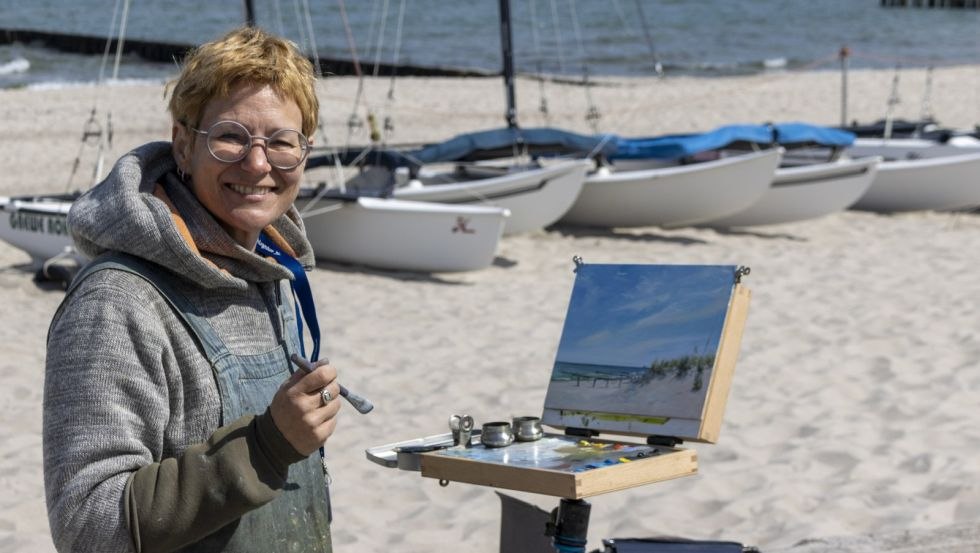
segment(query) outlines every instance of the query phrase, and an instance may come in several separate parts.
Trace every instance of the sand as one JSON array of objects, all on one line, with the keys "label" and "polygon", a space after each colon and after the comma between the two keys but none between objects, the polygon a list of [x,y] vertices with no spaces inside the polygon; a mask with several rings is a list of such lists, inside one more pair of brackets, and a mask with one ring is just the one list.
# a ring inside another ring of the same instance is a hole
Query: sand
[{"label": "sand", "polygon": [[[369,463],[363,450],[389,442],[445,432],[448,415],[467,412],[479,422],[540,413],[573,279],[572,256],[605,263],[711,263],[748,265],[753,299],[719,443],[695,446],[701,471],[694,476],[592,498],[589,549],[601,547],[601,538],[669,535],[735,540],[771,551],[976,551],[980,514],[980,427],[975,422],[980,386],[980,279],[975,277],[980,240],[980,214],[927,212],[887,215],[848,211],[811,221],[727,232],[699,228],[607,230],[555,229],[504,238],[492,267],[469,273],[413,274],[321,262],[311,276],[324,333],[325,350],[349,387],[374,400],[377,410],[364,417],[347,408],[328,452],[334,478],[334,542],[337,551],[497,551],[500,504],[493,489],[460,484],[441,487],[435,480]],[[0,366],[0,551],[53,552],[45,514],[41,460],[41,405],[46,327],[63,294],[59,288],[33,282],[24,253],[0,242],[0,335],[4,352]],[[111,105],[114,158],[141,142],[170,137],[160,84],[122,86],[0,91],[0,194],[64,191],[78,151],[84,154],[72,186],[85,187],[92,172],[93,147],[78,144],[95,99],[101,113]],[[840,121],[839,75],[814,72],[717,79],[607,79],[590,92],[602,115],[600,130],[632,135],[706,130],[720,124],[799,120],[830,125]],[[499,126],[503,121],[503,89],[498,79],[409,79],[397,80],[394,100],[386,110],[387,79],[366,83],[367,103],[394,118],[393,142],[440,140],[459,132]],[[936,69],[931,100],[933,114],[946,125],[969,128],[980,121],[980,66]],[[853,71],[848,116],[867,123],[884,115],[892,71]],[[330,78],[321,90],[327,144],[345,144],[356,81]],[[584,88],[545,83],[552,124],[588,133]],[[896,117],[920,116],[925,71],[903,70]],[[538,81],[518,80],[519,114],[524,126],[541,125]],[[556,498],[513,492],[546,510],[558,505]],[[350,141],[366,142],[363,128]]]}]

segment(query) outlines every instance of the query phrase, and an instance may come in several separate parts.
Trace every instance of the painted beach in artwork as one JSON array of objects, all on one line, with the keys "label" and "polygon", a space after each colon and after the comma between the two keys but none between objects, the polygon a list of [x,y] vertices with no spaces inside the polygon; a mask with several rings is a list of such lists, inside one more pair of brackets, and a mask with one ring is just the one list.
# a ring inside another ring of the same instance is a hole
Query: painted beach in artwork
[{"label": "painted beach in artwork", "polygon": [[545,401],[546,408],[666,420],[674,418],[700,419],[734,283],[735,267],[714,265],[586,265],[579,266]]}]

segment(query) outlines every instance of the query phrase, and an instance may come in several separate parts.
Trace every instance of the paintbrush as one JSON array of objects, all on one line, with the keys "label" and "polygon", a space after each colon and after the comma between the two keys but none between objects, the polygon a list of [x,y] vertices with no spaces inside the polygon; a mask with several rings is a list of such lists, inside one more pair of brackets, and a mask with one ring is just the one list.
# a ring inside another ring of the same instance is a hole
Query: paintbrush
[{"label": "paintbrush", "polygon": [[[369,413],[374,407],[373,403],[368,399],[351,392],[343,385],[339,385],[340,391],[340,395],[346,399],[357,411],[363,414]],[[290,360],[298,367],[307,373],[311,373],[315,368],[311,362],[294,353],[290,356]]]}]

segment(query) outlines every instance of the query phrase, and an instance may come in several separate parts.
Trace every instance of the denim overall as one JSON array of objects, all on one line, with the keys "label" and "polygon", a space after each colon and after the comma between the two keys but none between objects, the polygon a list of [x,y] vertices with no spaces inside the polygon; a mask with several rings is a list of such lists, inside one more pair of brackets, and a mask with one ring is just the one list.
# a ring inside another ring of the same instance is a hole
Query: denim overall
[{"label": "denim overall", "polygon": [[[292,306],[279,301],[280,328],[285,329],[286,337],[280,336],[280,345],[271,351],[254,355],[236,356],[229,351],[208,320],[196,313],[195,306],[168,284],[169,271],[159,266],[129,255],[115,253],[101,256],[89,264],[73,281],[69,293],[82,279],[96,271],[106,269],[122,270],[142,277],[155,287],[187,325],[210,364],[220,393],[222,424],[235,420],[246,414],[259,414],[265,411],[282,382],[286,380],[291,370],[289,355],[299,350],[296,316]],[[269,503],[244,515],[238,520],[180,551],[185,552],[278,552],[331,553],[329,494],[320,460],[314,454],[306,459],[289,467],[288,478],[280,495]],[[291,294],[288,283],[280,283],[280,294]]]}]

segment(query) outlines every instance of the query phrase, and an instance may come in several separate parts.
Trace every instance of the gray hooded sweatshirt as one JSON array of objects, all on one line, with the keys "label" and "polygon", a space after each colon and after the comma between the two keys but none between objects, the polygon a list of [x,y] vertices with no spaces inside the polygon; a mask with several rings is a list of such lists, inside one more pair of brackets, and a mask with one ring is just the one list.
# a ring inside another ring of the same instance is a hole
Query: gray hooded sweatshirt
[{"label": "gray hooded sweatshirt", "polygon": [[[51,530],[56,548],[63,552],[170,551],[203,538],[279,495],[290,465],[303,459],[279,432],[268,413],[222,422],[219,393],[209,364],[173,310],[149,283],[123,271],[99,271],[86,278],[61,306],[49,329],[44,396],[43,444],[46,497]],[[282,280],[292,278],[287,269],[242,247],[234,241],[176,177],[170,142],[143,145],[122,157],[106,180],[76,200],[69,215],[69,226],[78,249],[91,258],[109,250],[124,252],[159,264],[186,278],[174,284],[184,296],[199,305],[232,353],[245,356],[271,350],[278,344],[277,291]],[[290,209],[271,229],[307,268],[313,265],[313,256],[297,211]]]}]

